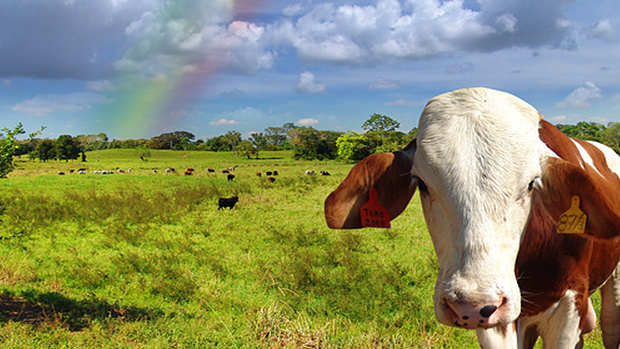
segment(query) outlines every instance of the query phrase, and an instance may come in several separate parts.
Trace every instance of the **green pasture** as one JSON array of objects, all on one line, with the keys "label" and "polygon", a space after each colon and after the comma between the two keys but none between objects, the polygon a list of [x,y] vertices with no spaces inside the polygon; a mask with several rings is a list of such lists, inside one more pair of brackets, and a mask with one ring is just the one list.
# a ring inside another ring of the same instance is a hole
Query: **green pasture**
[{"label": "green pasture", "polygon": [[[477,348],[474,332],[439,325],[434,318],[432,295],[438,267],[417,196],[390,229],[336,231],[326,228],[323,216],[323,200],[342,181],[352,166],[347,163],[294,161],[288,152],[260,152],[260,159],[248,159],[228,153],[153,151],[141,160],[137,150],[110,150],[87,153],[87,162],[31,162],[25,157],[16,160],[17,169],[0,183],[0,348]],[[233,210],[218,210],[217,198],[239,195],[239,202]],[[587,348],[602,348],[599,331],[586,338]],[[130,174],[94,175],[93,170],[129,170]],[[234,165],[235,180],[229,182],[221,170]],[[330,171],[331,176],[303,176],[307,170]],[[266,182],[265,171],[278,170],[275,183]],[[185,168],[195,168],[193,176],[183,176]],[[176,174],[163,173],[166,167],[175,167]],[[86,174],[69,173],[84,166]]]}]

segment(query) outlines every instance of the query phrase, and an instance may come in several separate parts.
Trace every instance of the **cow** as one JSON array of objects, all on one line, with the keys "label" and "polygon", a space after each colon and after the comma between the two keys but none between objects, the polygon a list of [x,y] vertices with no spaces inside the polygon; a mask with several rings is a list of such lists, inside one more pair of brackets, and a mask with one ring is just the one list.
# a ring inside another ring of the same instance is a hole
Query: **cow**
[{"label": "cow", "polygon": [[320,171],[320,174],[323,176],[330,176],[331,174],[327,171]]},{"label": "cow", "polygon": [[61,171],[58,171],[57,174],[60,175],[65,175],[65,172]]},{"label": "cow", "polygon": [[276,180],[276,178],[270,176],[269,178],[268,176],[268,182],[270,183],[274,183]]},{"label": "cow", "polygon": [[276,170],[273,171],[273,176],[278,176],[278,171]]},{"label": "cow", "polygon": [[484,88],[471,88],[442,94],[428,101],[420,117],[417,138],[401,151],[371,155],[354,166],[346,178],[325,200],[325,218],[329,228],[342,229],[378,225],[371,217],[395,218],[405,209],[415,191],[419,190],[425,220],[437,255],[439,270],[433,298],[436,318],[442,324],[476,331],[479,344],[484,348],[532,348],[540,336],[545,348],[582,348],[582,335],[596,327],[596,316],[589,296],[599,289],[601,293],[601,326],[605,348],[618,348],[620,341],[620,242],[620,158],[609,148],[598,143],[569,138],[543,119],[542,115],[528,103],[507,93]]},{"label": "cow", "polygon": [[210,173],[214,173],[215,171],[215,169],[211,168],[207,168],[207,172]]},{"label": "cow", "polygon": [[218,205],[219,205],[218,210],[225,208],[229,207],[227,208],[233,209],[236,203],[239,201],[238,196],[232,196],[234,197],[226,198],[219,198]]},{"label": "cow", "polygon": [[266,171],[266,175],[268,176],[272,176],[273,174],[273,172],[271,171]]},{"label": "cow", "polygon": [[184,173],[185,176],[189,176],[193,175],[193,172],[191,171],[187,171],[187,169]]},{"label": "cow", "polygon": [[262,175],[262,173],[260,172],[256,172],[256,176],[261,177]]},{"label": "cow", "polygon": [[173,168],[169,167],[165,169],[165,173],[174,173],[176,172],[175,168]]},{"label": "cow", "polygon": [[236,176],[232,174],[228,174],[227,176],[227,180],[229,181],[233,181],[233,180],[235,177]]},{"label": "cow", "polygon": [[305,175],[307,175],[311,176],[316,174],[315,171],[311,170],[306,170],[305,173]]}]

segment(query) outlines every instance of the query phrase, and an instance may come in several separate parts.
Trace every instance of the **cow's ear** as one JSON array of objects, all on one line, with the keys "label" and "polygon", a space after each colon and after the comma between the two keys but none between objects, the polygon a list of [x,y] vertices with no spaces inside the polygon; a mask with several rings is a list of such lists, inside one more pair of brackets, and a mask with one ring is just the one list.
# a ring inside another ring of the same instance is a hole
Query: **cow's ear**
[{"label": "cow's ear", "polygon": [[[542,186],[537,194],[547,212],[555,222],[559,232],[568,229],[574,228],[573,233],[580,233],[580,224],[586,223],[581,230],[585,235],[600,238],[610,238],[620,235],[620,181],[615,174],[605,178],[593,168],[586,170],[579,166],[564,160],[552,157],[547,159],[546,163],[543,167]],[[578,217],[581,212],[584,216]],[[586,164],[586,168],[590,167]]]},{"label": "cow's ear", "polygon": [[411,173],[416,144],[414,139],[405,149],[392,153],[374,154],[366,158],[353,167],[349,174],[336,190],[329,195],[325,202],[325,217],[328,226],[333,229],[345,229],[362,228],[360,209],[369,199],[369,191],[374,187],[377,191],[378,202],[387,209],[391,218],[397,217],[407,206],[417,187],[418,180]]}]

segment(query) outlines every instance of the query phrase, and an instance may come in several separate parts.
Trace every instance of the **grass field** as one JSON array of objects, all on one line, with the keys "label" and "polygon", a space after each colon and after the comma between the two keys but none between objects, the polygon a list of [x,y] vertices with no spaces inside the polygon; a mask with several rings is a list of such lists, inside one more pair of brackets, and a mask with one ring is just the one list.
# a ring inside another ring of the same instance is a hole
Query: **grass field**
[{"label": "grass field", "polygon": [[[335,162],[296,162],[288,152],[263,152],[259,160],[250,160],[225,153],[155,151],[143,161],[135,150],[109,150],[88,154],[88,162],[29,162],[26,158],[17,160],[18,169],[0,183],[0,347],[5,348],[477,348],[474,332],[440,326],[434,318],[432,297],[437,265],[417,196],[390,229],[335,231],[325,227],[322,202],[347,174],[352,165]],[[218,210],[217,198],[239,195],[239,202],[233,210]],[[599,331],[586,338],[586,348],[602,348]],[[94,175],[94,170],[132,169],[132,174]],[[273,170],[280,172],[273,184],[254,173]],[[234,181],[227,181],[221,169],[236,165]],[[331,176],[303,176],[306,169],[330,171]],[[69,174],[71,169],[86,167],[86,175]],[[184,176],[181,171],[189,167],[196,169],[193,176]],[[176,174],[165,174],[166,166],[177,168]],[[216,173],[206,173],[208,167],[216,169]]]}]

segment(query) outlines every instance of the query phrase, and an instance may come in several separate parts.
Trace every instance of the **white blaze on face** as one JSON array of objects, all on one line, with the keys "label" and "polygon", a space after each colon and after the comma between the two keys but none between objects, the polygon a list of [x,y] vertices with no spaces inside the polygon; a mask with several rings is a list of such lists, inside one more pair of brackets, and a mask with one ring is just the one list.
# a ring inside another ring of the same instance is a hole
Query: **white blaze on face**
[{"label": "white blaze on face", "polygon": [[530,183],[541,173],[541,150],[544,146],[537,135],[541,116],[533,107],[519,99],[506,93],[484,89],[466,89],[442,95],[430,101],[420,119],[413,173],[424,183],[420,189],[425,216],[438,258],[440,269],[435,291],[435,308],[437,317],[442,323],[468,328],[489,327],[514,321],[520,312],[520,295],[514,272],[516,258],[521,238],[527,223],[531,206]]}]

